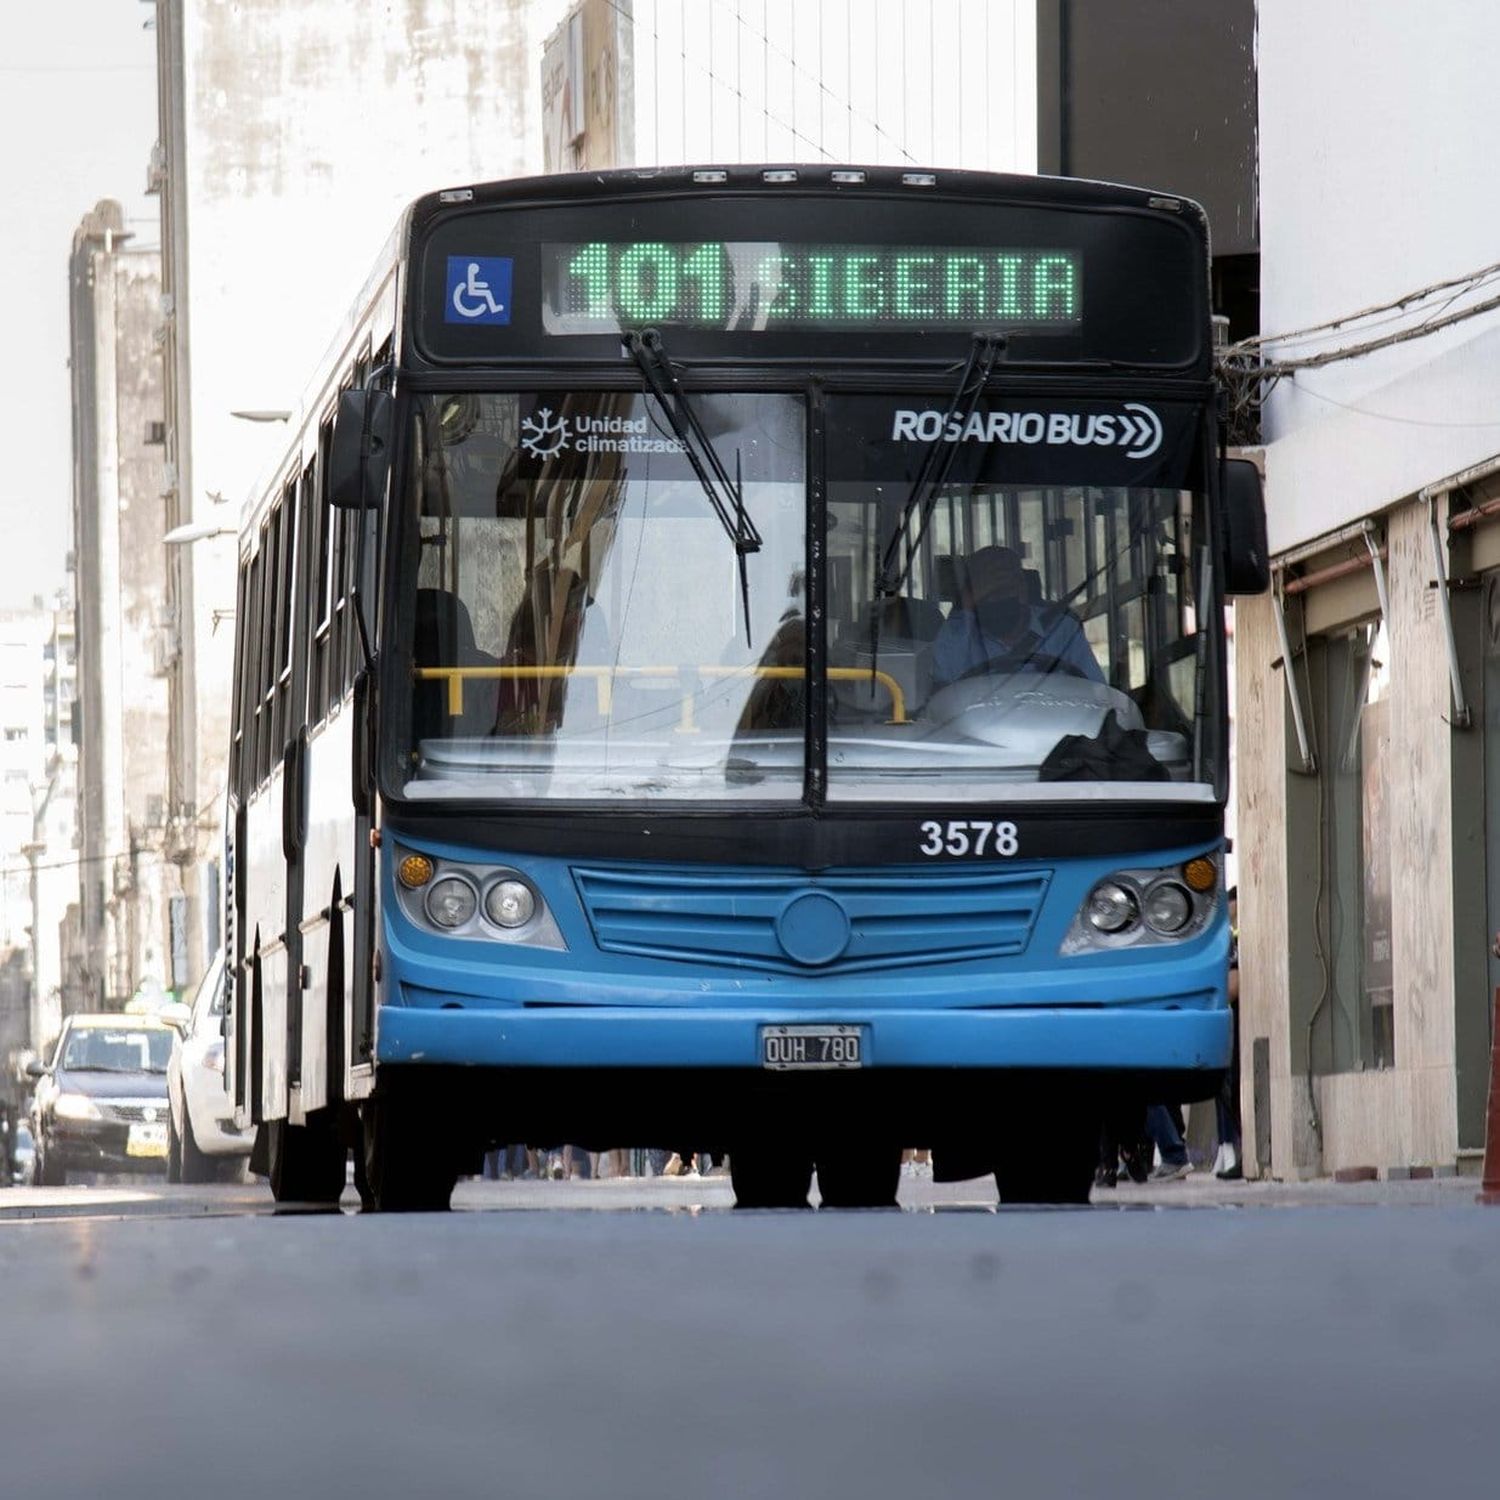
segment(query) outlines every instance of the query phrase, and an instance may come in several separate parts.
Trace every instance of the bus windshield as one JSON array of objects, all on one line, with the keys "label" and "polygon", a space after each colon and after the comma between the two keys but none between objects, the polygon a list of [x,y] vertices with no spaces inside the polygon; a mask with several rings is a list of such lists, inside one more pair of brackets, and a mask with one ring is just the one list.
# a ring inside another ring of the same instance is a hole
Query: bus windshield
[{"label": "bus windshield", "polygon": [[[798,800],[803,794],[807,711],[805,404],[800,396],[694,394],[692,402],[761,539],[740,580],[738,558],[656,397],[637,392],[432,395],[414,401],[408,506],[418,545],[406,547],[401,638],[412,672],[401,781],[411,798],[623,800]],[[1211,798],[1218,759],[1219,665],[1199,600],[1210,583],[1202,508],[1191,485],[1195,411],[1137,405],[1139,429],[1089,410],[1028,413],[1025,402],[990,402],[972,415],[974,433],[936,489],[914,482],[934,422],[886,396],[829,398],[826,572],[828,797],[834,800]]]},{"label": "bus windshield", "polygon": [[747,620],[736,553],[656,399],[640,392],[590,392],[424,396],[414,403],[409,500],[418,545],[405,549],[412,693],[403,778],[408,797],[599,799],[799,799],[803,791],[805,482],[804,401],[791,395],[693,395],[694,410],[739,491],[762,544],[746,558]]},{"label": "bus windshield", "polygon": [[[865,800],[991,796],[999,783],[1007,796],[1207,795],[1215,763],[1210,735],[1216,658],[1199,626],[1204,524],[1187,482],[1191,415],[1150,412],[1149,429],[1103,428],[1098,412],[1025,412],[1025,403],[979,411],[970,425],[979,442],[959,445],[959,460],[935,492],[911,488],[923,444],[909,440],[935,428],[890,399],[847,398],[836,404],[829,445],[829,796]],[[1104,462],[1096,439],[1119,431],[1150,454]]]}]

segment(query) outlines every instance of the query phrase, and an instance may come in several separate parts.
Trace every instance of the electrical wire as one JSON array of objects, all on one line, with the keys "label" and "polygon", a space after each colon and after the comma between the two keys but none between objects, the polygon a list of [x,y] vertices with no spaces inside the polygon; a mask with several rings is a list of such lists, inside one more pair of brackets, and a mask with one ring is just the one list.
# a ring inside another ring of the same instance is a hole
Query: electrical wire
[{"label": "electrical wire", "polygon": [[[1301,372],[1359,358],[1444,330],[1500,308],[1500,293],[1455,309],[1457,300],[1486,291],[1500,278],[1500,261],[1458,276],[1446,278],[1397,297],[1327,321],[1287,332],[1246,338],[1221,351],[1215,365],[1226,394],[1231,442],[1259,441],[1259,417],[1265,403],[1280,382]],[[1302,354],[1281,352],[1310,342],[1316,343],[1344,334],[1367,334],[1398,323],[1404,326],[1353,342]],[[1488,426],[1497,424],[1448,424],[1367,412],[1371,417],[1423,426]],[[1315,392],[1307,393],[1336,406],[1345,404]],[[1436,308],[1425,305],[1442,296]],[[1268,349],[1279,352],[1267,358]]]},{"label": "electrical wire", "polygon": [[[680,50],[681,57],[752,110],[758,109],[765,119],[788,131],[792,138],[804,142],[826,160],[834,159],[826,148],[770,109],[765,99],[753,100],[742,91],[737,80],[732,83],[695,58],[689,58],[685,45]],[[820,93],[820,108],[823,95],[836,104],[840,101],[819,76],[800,65],[792,54],[770,38],[768,25],[759,31],[737,10],[732,13],[725,11],[726,16],[763,43],[764,50],[775,54],[790,64],[792,71],[815,84]],[[853,108],[851,87],[844,102],[849,118],[869,126],[877,136],[888,142],[909,163],[915,164],[916,160],[902,143],[881,126],[875,118]],[[605,0],[611,9],[626,22],[635,25],[635,17],[616,0]],[[653,12],[650,34],[659,49],[660,41]],[[708,11],[711,23],[714,10],[721,8],[722,0],[709,0]]]},{"label": "electrical wire", "polygon": [[1436,282],[1388,301],[1320,323],[1277,335],[1259,335],[1239,341],[1232,347],[1232,351],[1249,351],[1266,346],[1300,342],[1311,335],[1338,331],[1351,324],[1384,312],[1404,310],[1412,304],[1452,288],[1490,279],[1500,274],[1500,261],[1468,273]]}]

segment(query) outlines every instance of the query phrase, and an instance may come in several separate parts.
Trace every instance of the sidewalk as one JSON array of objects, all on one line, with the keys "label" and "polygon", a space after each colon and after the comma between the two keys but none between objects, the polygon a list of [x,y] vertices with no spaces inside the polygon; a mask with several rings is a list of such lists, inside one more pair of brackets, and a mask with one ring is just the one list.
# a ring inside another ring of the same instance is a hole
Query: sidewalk
[{"label": "sidewalk", "polygon": [[[1466,1176],[1426,1180],[1337,1183],[1331,1177],[1301,1182],[1252,1181],[1220,1182],[1209,1172],[1195,1172],[1177,1181],[1139,1186],[1127,1183],[1113,1190],[1095,1188],[1092,1207],[1205,1209],[1323,1207],[1384,1205],[1414,1208],[1473,1203],[1479,1182]],[[728,1177],[653,1177],[597,1180],[495,1182],[474,1180],[459,1183],[453,1202],[456,1209],[614,1209],[633,1208],[720,1209],[733,1205],[733,1191]],[[951,1184],[902,1177],[898,1197],[901,1208],[914,1210],[997,1207],[998,1198],[992,1177]]]}]

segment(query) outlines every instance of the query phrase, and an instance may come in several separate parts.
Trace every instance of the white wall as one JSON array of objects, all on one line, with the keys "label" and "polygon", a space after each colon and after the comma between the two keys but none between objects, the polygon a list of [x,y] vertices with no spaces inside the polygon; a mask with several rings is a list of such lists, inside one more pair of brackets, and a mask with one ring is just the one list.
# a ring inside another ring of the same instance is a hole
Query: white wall
[{"label": "white wall", "polygon": [[[1500,196],[1493,191],[1495,142],[1500,139],[1500,7],[1491,0],[1316,0],[1260,0],[1258,42],[1263,332],[1276,334],[1337,317],[1500,260]],[[1500,314],[1492,313],[1382,353],[1300,374],[1278,387],[1266,411],[1268,500],[1272,551],[1281,551],[1336,528],[1500,450]],[[1373,335],[1415,321],[1411,317],[1367,332]]]},{"label": "white wall", "polygon": [[633,0],[635,164],[831,161],[1033,172],[1036,164],[1035,12],[1030,0]]}]

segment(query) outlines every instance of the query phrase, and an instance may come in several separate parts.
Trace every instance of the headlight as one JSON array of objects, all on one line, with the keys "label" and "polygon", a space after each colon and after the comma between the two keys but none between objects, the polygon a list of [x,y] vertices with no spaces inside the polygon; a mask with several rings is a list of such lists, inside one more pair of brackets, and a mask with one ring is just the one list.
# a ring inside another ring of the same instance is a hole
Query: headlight
[{"label": "headlight", "polygon": [[1169,934],[1180,931],[1190,920],[1193,910],[1191,898],[1184,888],[1172,882],[1163,882],[1152,887],[1146,894],[1143,907],[1146,923],[1158,933]]},{"label": "headlight", "polygon": [[464,879],[454,876],[445,876],[432,884],[428,891],[425,902],[427,914],[436,925],[449,929],[462,927],[472,919],[477,909],[477,897],[473,887]]},{"label": "headlight", "polygon": [[491,921],[502,928],[520,928],[530,921],[536,909],[536,898],[530,887],[517,879],[502,879],[492,884],[485,896],[485,910]]},{"label": "headlight", "polygon": [[1086,915],[1091,926],[1101,933],[1114,934],[1123,932],[1139,921],[1140,911],[1135,895],[1123,885],[1113,881],[1103,881],[1091,892],[1086,905]]},{"label": "headlight", "polygon": [[102,1114],[92,1099],[87,1096],[77,1093],[63,1092],[57,1098],[53,1107],[55,1116],[62,1119],[78,1121],[90,1121],[102,1119]]},{"label": "headlight", "polygon": [[204,1064],[207,1068],[220,1074],[224,1072],[225,1063],[224,1052],[224,1044],[222,1040],[217,1040],[206,1049],[203,1059]]}]

